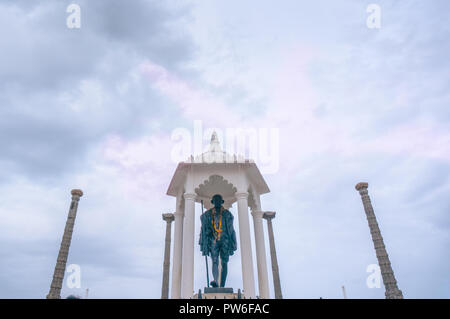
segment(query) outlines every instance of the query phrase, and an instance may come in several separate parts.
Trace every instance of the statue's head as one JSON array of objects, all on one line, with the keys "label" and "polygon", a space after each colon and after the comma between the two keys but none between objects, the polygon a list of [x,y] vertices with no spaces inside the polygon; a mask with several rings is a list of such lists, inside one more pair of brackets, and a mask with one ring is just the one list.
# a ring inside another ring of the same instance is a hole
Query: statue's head
[{"label": "statue's head", "polygon": [[219,194],[217,194],[213,196],[211,202],[214,206],[215,208],[219,209],[222,205],[224,202],[224,201],[221,195]]}]

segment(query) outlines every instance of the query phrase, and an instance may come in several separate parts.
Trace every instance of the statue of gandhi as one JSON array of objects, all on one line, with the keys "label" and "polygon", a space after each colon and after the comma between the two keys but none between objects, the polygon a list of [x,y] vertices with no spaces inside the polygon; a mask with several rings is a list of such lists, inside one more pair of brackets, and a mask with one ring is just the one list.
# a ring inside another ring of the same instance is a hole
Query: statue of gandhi
[{"label": "statue of gandhi", "polygon": [[221,205],[225,202],[224,201],[221,195],[217,194],[212,197],[211,203],[215,206],[201,215],[201,230],[199,244],[203,256],[211,256],[212,262],[212,272],[214,280],[210,283],[212,287],[218,287],[218,269],[219,257],[220,255],[222,269],[221,274],[220,287],[224,287],[225,285],[227,274],[227,264],[230,256],[233,255],[237,248],[236,239],[236,235],[233,226],[233,215]]}]

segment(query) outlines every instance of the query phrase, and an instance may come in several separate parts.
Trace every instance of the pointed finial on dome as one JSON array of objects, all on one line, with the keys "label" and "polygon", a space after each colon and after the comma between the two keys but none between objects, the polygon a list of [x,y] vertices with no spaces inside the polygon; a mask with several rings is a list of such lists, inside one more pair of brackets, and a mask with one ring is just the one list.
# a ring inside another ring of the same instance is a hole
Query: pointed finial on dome
[{"label": "pointed finial on dome", "polygon": [[216,131],[213,131],[211,138],[211,143],[215,142],[216,140],[218,143],[218,139]]},{"label": "pointed finial on dome", "polygon": [[222,152],[222,150],[220,146],[220,144],[216,131],[213,131],[211,138],[211,140],[209,148],[209,152]]}]

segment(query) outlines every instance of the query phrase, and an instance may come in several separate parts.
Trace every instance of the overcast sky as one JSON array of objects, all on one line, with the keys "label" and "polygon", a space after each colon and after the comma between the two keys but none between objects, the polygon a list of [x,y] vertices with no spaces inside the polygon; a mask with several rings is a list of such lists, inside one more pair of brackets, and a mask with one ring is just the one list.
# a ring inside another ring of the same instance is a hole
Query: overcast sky
[{"label": "overcast sky", "polygon": [[[165,226],[160,214],[174,211],[175,199],[165,194],[176,165],[171,158],[174,130],[181,127],[193,132],[194,120],[201,120],[204,128],[279,128],[279,170],[264,175],[271,192],[262,196],[262,209],[278,212],[273,221],[283,295],[287,298],[342,298],[342,284],[350,298],[384,298],[384,288],[367,288],[367,266],[377,261],[360,197],[354,187],[357,182],[366,181],[399,287],[406,298],[450,298],[450,196],[450,60],[449,1],[375,1],[381,7],[381,29],[371,29],[366,26],[368,1],[351,0],[333,1],[119,1],[36,1],[0,0],[0,298],[44,298],[48,292],[68,211],[71,188],[81,188],[85,194],[80,201],[68,262],[81,266],[81,289],[70,289],[64,284],[62,298],[72,294],[83,296],[87,287],[91,298],[160,298]],[[228,286],[242,288],[239,245],[237,254],[230,258]],[[66,27],[66,7],[73,2],[81,6],[81,29]],[[204,260],[196,246],[194,290],[205,287]],[[196,227],[198,231],[200,210],[197,206]]]}]

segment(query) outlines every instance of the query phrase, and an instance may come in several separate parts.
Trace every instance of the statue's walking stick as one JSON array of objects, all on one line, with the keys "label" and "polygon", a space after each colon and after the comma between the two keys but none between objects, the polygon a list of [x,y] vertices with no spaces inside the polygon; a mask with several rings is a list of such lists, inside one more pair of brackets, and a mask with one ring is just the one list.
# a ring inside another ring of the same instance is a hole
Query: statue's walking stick
[{"label": "statue's walking stick", "polygon": [[[209,289],[209,273],[208,264],[207,255],[205,255],[206,270],[207,280],[207,286]],[[201,210],[202,214],[204,213],[203,210],[203,200],[201,200]]]},{"label": "statue's walking stick", "polygon": [[206,267],[207,273],[207,285],[209,289],[209,276],[208,265],[207,256],[205,256]]}]

